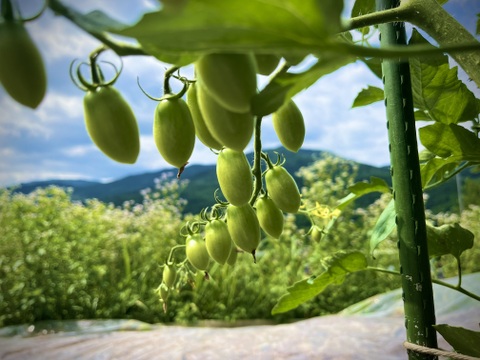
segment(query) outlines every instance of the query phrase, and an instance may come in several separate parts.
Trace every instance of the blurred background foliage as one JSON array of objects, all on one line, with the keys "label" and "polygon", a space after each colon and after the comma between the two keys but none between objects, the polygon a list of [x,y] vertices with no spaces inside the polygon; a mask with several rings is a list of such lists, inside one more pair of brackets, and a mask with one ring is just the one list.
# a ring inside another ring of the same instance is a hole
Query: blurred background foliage
[{"label": "blurred background foliage", "polygon": [[[370,233],[378,217],[391,198],[387,193],[366,207],[358,209],[353,205],[343,211],[333,226],[320,238],[309,233],[310,223],[305,215],[286,215],[285,230],[280,239],[264,237],[258,250],[256,265],[249,254],[240,254],[234,267],[213,265],[209,271],[210,279],[206,280],[203,273],[193,274],[187,268],[180,270],[176,287],[171,291],[166,313],[154,291],[162,281],[162,267],[172,246],[185,243],[179,232],[185,221],[194,219],[194,215],[182,215],[186,202],[178,196],[188,184],[165,176],[156,180],[153,188],[142,191],[143,201],[139,204],[129,201],[119,208],[93,199],[83,203],[71,200],[71,191],[55,187],[37,190],[27,195],[5,190],[0,191],[0,327],[46,320],[81,319],[136,319],[150,323],[173,322],[184,324],[210,319],[232,322],[247,319],[264,319],[281,322],[334,313],[365,298],[400,286],[400,279],[393,275],[367,271],[351,274],[343,285],[330,287],[317,298],[285,314],[273,316],[269,312],[287,287],[308,276],[322,272],[322,259],[339,250],[359,250],[367,254]],[[339,158],[326,156],[299,170],[297,174],[302,180],[302,194],[306,210],[320,205],[333,208],[337,200],[345,196],[357,175],[357,164]],[[437,225],[457,222],[474,233],[477,239],[480,234],[478,197],[474,199],[477,188],[470,183],[468,203],[461,214],[427,212],[428,219]],[[395,270],[398,266],[395,238],[393,233],[375,252],[375,260],[369,255],[370,265]],[[464,273],[480,272],[480,249],[478,242],[461,256]],[[436,275],[448,277],[456,275],[456,261],[446,256],[432,262]],[[314,217],[315,225],[326,226],[326,219]],[[184,260],[183,251],[177,251],[174,256],[177,262]]]}]

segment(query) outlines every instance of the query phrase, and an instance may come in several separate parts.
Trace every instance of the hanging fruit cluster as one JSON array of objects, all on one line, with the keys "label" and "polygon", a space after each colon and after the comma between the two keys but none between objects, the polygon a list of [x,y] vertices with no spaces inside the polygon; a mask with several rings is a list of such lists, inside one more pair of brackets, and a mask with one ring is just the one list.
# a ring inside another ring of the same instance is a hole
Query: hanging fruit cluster
[{"label": "hanging fruit cluster", "polygon": [[[280,59],[275,56],[255,56],[251,54],[206,54],[194,64],[196,79],[187,79],[180,76],[174,76],[185,85],[179,94],[170,93],[167,78],[165,84],[166,91],[157,108],[154,124],[154,138],[160,153],[167,162],[183,171],[193,150],[195,137],[217,154],[216,174],[224,201],[215,194],[216,204],[202,211],[197,221],[187,223],[182,230],[186,244],[174,247],[165,263],[163,280],[157,291],[165,309],[169,292],[174,285],[171,279],[172,269],[179,268],[182,272],[202,271],[208,279],[208,268],[214,264],[234,266],[239,253],[251,254],[256,263],[256,250],[259,246],[262,232],[274,238],[279,238],[283,231],[284,213],[298,213],[301,203],[299,190],[293,178],[283,166],[284,160],[279,157],[276,163],[272,162],[267,154],[261,151],[260,128],[262,118],[252,116],[250,103],[257,90],[257,74],[270,74],[278,66]],[[305,127],[302,114],[293,101],[290,100],[273,115],[274,128],[280,141],[288,150],[296,152],[302,146],[305,135]],[[256,151],[254,163],[250,164],[243,151],[254,137]],[[184,248],[186,259],[175,265],[174,250]],[[166,72],[166,77],[173,76],[175,68]],[[180,99],[186,91],[187,102]]]}]

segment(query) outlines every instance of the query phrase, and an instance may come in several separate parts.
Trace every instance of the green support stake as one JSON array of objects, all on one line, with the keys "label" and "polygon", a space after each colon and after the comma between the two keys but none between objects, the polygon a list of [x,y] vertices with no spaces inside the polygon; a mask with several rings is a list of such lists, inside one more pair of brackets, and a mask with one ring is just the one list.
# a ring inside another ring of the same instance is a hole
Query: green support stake
[{"label": "green support stake", "polygon": [[[425,215],[416,134],[409,64],[399,60],[384,60],[382,64],[383,79],[385,92],[385,98],[393,190],[396,214],[400,268],[402,283],[407,341],[419,345],[432,348],[437,348],[437,342],[436,333],[433,327],[435,323],[435,313],[429,259],[427,245]],[[381,46],[406,45],[406,35],[404,23],[397,22],[380,25],[381,41]],[[399,5],[399,0],[377,0],[377,10],[395,7]],[[438,357],[409,351],[409,359],[435,359]]]}]

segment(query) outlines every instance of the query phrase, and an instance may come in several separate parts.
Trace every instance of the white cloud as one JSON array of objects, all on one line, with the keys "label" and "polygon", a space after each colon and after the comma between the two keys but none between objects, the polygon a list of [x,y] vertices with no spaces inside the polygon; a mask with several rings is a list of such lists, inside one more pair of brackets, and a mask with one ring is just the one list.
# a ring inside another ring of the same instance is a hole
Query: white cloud
[{"label": "white cloud", "polygon": [[98,41],[89,35],[77,28],[71,23],[60,17],[54,17],[50,14],[46,14],[44,18],[27,26],[27,28],[42,53],[47,65],[55,62],[59,60],[66,60],[70,61],[76,58],[85,58],[94,49],[99,45]]},{"label": "white cloud", "polygon": [[1,89],[0,92],[0,108],[3,110],[0,118],[0,138],[3,139],[18,138],[26,135],[34,137],[47,137],[52,133],[51,129],[41,122],[39,121],[37,113],[17,103],[13,100]]},{"label": "white cloud", "polygon": [[92,143],[93,144],[83,145],[78,145],[65,148],[62,152],[66,155],[66,156],[74,158],[76,157],[80,158],[85,156],[88,154],[98,150],[94,144]]}]

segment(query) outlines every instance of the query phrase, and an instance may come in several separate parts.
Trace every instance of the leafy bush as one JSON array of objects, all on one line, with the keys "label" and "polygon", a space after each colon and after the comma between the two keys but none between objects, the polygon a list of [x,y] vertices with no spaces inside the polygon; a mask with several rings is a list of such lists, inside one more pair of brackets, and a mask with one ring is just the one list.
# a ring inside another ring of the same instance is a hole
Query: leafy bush
[{"label": "leafy bush", "polygon": [[[172,247],[185,241],[180,230],[185,221],[192,220],[193,216],[182,217],[181,212],[186,203],[177,195],[187,184],[164,178],[158,181],[154,189],[142,191],[142,204],[126,203],[120,208],[94,200],[83,203],[71,201],[71,191],[53,187],[25,195],[4,191],[0,193],[0,326],[47,320],[99,318],[133,318],[148,322],[166,322],[189,323],[205,319],[233,321],[243,319],[270,319],[279,322],[333,313],[372,295],[400,286],[400,279],[393,275],[364,271],[350,274],[343,286],[332,285],[317,298],[287,313],[271,316],[271,310],[286,288],[295,282],[323,271],[322,260],[334,252],[347,247],[367,254],[371,228],[391,198],[387,193],[366,208],[346,207],[319,242],[309,231],[310,218],[290,215],[286,217],[284,234],[278,239],[264,237],[259,245],[256,265],[250,254],[240,253],[235,267],[214,265],[210,268],[208,281],[200,271],[195,275],[186,267],[180,271],[176,288],[171,292],[165,314],[154,289],[161,283],[163,265]],[[311,219],[321,228],[329,225],[328,212],[354,182],[356,170],[352,163],[332,157],[326,157],[298,171],[303,180],[302,194],[306,210],[317,206],[323,210]],[[438,225],[459,221],[479,237],[480,231],[477,220],[480,214],[480,207],[471,206],[459,216],[451,214],[429,215]],[[370,256],[369,265],[395,270],[398,256],[395,241],[384,241],[375,252],[375,260]],[[462,255],[464,272],[479,271],[480,252],[477,244],[475,249]],[[455,275],[456,262],[446,256],[442,260],[444,276]],[[178,264],[185,259],[183,251],[175,251],[174,258]]]}]

